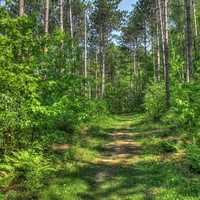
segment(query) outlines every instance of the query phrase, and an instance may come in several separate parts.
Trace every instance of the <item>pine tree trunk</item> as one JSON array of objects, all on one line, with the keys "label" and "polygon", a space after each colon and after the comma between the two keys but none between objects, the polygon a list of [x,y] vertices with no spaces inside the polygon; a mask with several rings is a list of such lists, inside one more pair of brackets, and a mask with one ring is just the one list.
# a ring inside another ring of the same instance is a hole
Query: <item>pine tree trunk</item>
[{"label": "pine tree trunk", "polygon": [[162,46],[163,60],[163,72],[164,80],[166,80],[165,73],[166,75],[165,68],[165,64],[166,62],[164,54],[164,48],[165,50],[164,43],[164,33],[163,35],[164,31],[163,16],[163,0],[157,0],[158,9],[159,19],[160,30],[162,42]]},{"label": "pine tree trunk", "polygon": [[147,23],[145,18],[144,23],[144,45],[145,57],[147,54]]},{"label": "pine tree trunk", "polygon": [[[130,71],[130,89],[134,88],[133,87],[133,83],[134,79],[133,81],[134,68],[134,62],[132,66],[131,64]],[[133,57],[134,57],[134,56],[133,55]],[[131,61],[131,63],[132,63],[132,62]]]},{"label": "pine tree trunk", "polygon": [[96,63],[95,76],[96,82],[95,87],[96,99],[98,99],[98,67],[97,69],[98,63],[98,50],[96,50]]},{"label": "pine tree trunk", "polygon": [[64,18],[63,14],[64,4],[63,0],[59,0],[59,2],[60,6],[59,4],[60,10],[60,28],[61,32],[64,32]]},{"label": "pine tree trunk", "polygon": [[191,20],[191,1],[189,0],[185,0],[185,18],[186,26],[185,26],[186,28],[185,33],[186,31],[185,35],[186,51],[186,81],[189,83],[191,79],[192,75],[192,37]]},{"label": "pine tree trunk", "polygon": [[170,88],[169,71],[169,61],[168,59],[169,55],[168,38],[168,0],[164,0],[164,35],[163,33],[164,37],[164,49],[165,65],[165,75],[166,81],[165,79],[166,87],[166,107],[169,108],[170,104]]},{"label": "pine tree trunk", "polygon": [[138,63],[138,83],[140,83],[141,73],[141,65],[139,61]]},{"label": "pine tree trunk", "polygon": [[136,53],[136,49],[134,49],[133,56],[133,60],[134,64],[133,62],[134,66],[133,71],[134,77],[134,81],[136,81],[137,75],[137,66]]},{"label": "pine tree trunk", "polygon": [[88,75],[87,74],[87,15],[85,10],[84,28],[84,33],[85,31],[84,36],[84,75],[86,79]]},{"label": "pine tree trunk", "polygon": [[19,16],[23,16],[24,14],[24,0],[19,0]]},{"label": "pine tree trunk", "polygon": [[103,47],[102,50],[102,97],[104,97],[105,91],[105,47]]},{"label": "pine tree trunk", "polygon": [[46,0],[45,3],[45,15],[44,24],[45,34],[48,34],[49,30],[49,0]]},{"label": "pine tree trunk", "polygon": [[165,89],[166,95],[166,108],[169,108],[170,104],[170,88],[169,71],[169,63],[168,56],[169,58],[168,35],[168,0],[158,0],[158,6],[160,22],[160,26],[161,30],[163,53],[164,76],[166,91]]},{"label": "pine tree trunk", "polygon": [[85,86],[85,93],[87,97],[87,90],[89,93],[89,88],[87,88],[87,86],[89,87],[88,81],[87,80],[88,76],[88,72],[87,65],[88,64],[87,61],[88,57],[87,59],[87,15],[85,10],[84,23],[84,70]]},{"label": "pine tree trunk", "polygon": [[103,27],[101,27],[100,34],[100,44],[101,60],[101,96],[104,97],[105,91],[105,56],[106,58],[105,51],[105,32],[103,31]]},{"label": "pine tree trunk", "polygon": [[193,12],[194,26],[194,45],[195,55],[195,59],[198,59],[198,54],[199,56],[198,51],[198,47],[197,42],[198,44],[197,40],[198,36],[198,28],[197,21],[196,6],[196,0],[192,0],[192,8]]},{"label": "pine tree trunk", "polygon": [[[44,21],[44,29],[45,35],[48,35],[49,31],[49,0],[46,0],[45,2],[45,6]],[[44,52],[47,52],[48,50],[46,46],[44,49]]]},{"label": "pine tree trunk", "polygon": [[194,22],[195,36],[196,38],[198,35],[198,28],[197,21],[196,8],[196,0],[192,0],[192,6],[193,12]]},{"label": "pine tree trunk", "polygon": [[160,40],[159,33],[160,35],[159,26],[159,11],[157,8],[156,17],[156,69],[157,67],[156,72],[156,77],[157,81],[160,81],[161,80],[160,75],[160,70],[161,62],[160,58],[161,60],[160,51]]},{"label": "pine tree trunk", "polygon": [[70,25],[70,33],[72,40],[73,38],[73,34],[74,36],[73,31],[73,22],[72,11],[72,7],[71,0],[69,0],[69,11]]}]

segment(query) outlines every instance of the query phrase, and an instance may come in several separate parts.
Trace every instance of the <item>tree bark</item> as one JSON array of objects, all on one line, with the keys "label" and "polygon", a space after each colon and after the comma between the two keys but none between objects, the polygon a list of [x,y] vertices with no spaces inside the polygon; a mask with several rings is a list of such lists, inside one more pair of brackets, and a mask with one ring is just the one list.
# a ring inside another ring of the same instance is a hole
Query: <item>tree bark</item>
[{"label": "tree bark", "polygon": [[85,10],[84,23],[84,75],[86,79],[88,75],[87,70],[87,14]]},{"label": "tree bark", "polygon": [[71,0],[69,0],[69,11],[70,25],[70,33],[72,40],[73,38],[73,34],[74,36],[73,29],[73,22],[72,11],[72,7]]},{"label": "tree bark", "polygon": [[138,63],[138,83],[140,83],[141,73],[141,65],[139,61]]},{"label": "tree bark", "polygon": [[192,37],[191,20],[191,1],[189,0],[185,0],[185,23],[186,23],[185,27],[185,32],[186,54],[186,81],[189,83],[192,77],[192,64],[193,66],[192,59]]},{"label": "tree bark", "polygon": [[44,22],[44,27],[45,31],[44,29],[46,35],[47,34],[49,33],[49,0],[46,0],[45,3],[45,15],[44,19],[45,17]]},{"label": "tree bark", "polygon": [[160,30],[162,42],[162,46],[163,60],[163,72],[164,80],[166,80],[165,73],[166,75],[165,69],[165,65],[166,61],[164,55],[164,47],[165,49],[164,44],[164,33],[163,35],[164,31],[163,16],[163,0],[157,0],[158,10],[159,20]]},{"label": "tree bark", "polygon": [[197,21],[196,6],[196,0],[192,0],[192,8],[193,12],[194,26],[194,45],[195,55],[195,59],[198,59],[198,54],[199,56],[198,49],[198,40],[197,42],[198,34],[198,28]]},{"label": "tree bark", "polygon": [[96,82],[95,86],[95,90],[96,96],[95,94],[97,100],[98,98],[98,48],[96,51],[96,57],[95,55],[96,59],[95,57],[96,63],[95,76]]},{"label": "tree bark", "polygon": [[134,69],[133,67],[134,81],[135,81],[137,77],[137,66],[136,53],[136,49],[134,49],[133,56],[133,65]]},{"label": "tree bark", "polygon": [[147,54],[147,23],[145,18],[144,23],[144,45],[145,57]]},{"label": "tree bark", "polygon": [[158,0],[158,3],[160,23],[161,30],[163,54],[164,76],[165,83],[166,101],[166,108],[169,108],[170,104],[170,88],[169,71],[169,63],[168,56],[169,58],[168,35],[168,0]]},{"label": "tree bark", "polygon": [[160,40],[159,33],[160,35],[159,26],[159,11],[157,8],[156,17],[156,80],[159,81],[161,80],[160,75],[161,57],[160,54]]},{"label": "tree bark", "polygon": [[194,22],[195,36],[196,38],[198,35],[198,28],[197,21],[196,8],[196,0],[192,0],[192,6],[193,12]]},{"label": "tree bark", "polygon": [[23,16],[24,14],[24,0],[19,0],[19,16]]},{"label": "tree bark", "polygon": [[169,55],[168,38],[168,0],[164,0],[164,35],[163,33],[164,37],[164,49],[165,65],[165,75],[166,81],[165,79],[166,91],[166,107],[169,108],[170,104],[170,88],[169,71],[169,63],[168,59]]},{"label": "tree bark", "polygon": [[105,37],[106,37],[105,34],[107,34],[103,31],[103,27],[101,27],[100,34],[100,44],[101,60],[101,96],[104,97],[105,91],[105,61],[106,57],[105,52],[106,48],[104,47],[106,47],[105,40],[106,42]]},{"label": "tree bark", "polygon": [[[90,93],[89,91],[89,88],[86,88],[90,86],[89,85],[87,78],[88,78],[88,68],[87,70],[88,66],[87,59],[88,59],[87,52],[87,14],[85,9],[84,18],[84,70],[85,86],[85,93],[87,97],[87,91]],[[89,93],[89,97],[90,95]]]},{"label": "tree bark", "polygon": [[64,4],[63,0],[59,0],[59,2],[60,6],[59,4],[60,10],[60,28],[61,32],[64,32],[64,18],[63,14]]},{"label": "tree bark", "polygon": [[102,50],[102,97],[104,97],[105,91],[105,47],[103,47]]}]

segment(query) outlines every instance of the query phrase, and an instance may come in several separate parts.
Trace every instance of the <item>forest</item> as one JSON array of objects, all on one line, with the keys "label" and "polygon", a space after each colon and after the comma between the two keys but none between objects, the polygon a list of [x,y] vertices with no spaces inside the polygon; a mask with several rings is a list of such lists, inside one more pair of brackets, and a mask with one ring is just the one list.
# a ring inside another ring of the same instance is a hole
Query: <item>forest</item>
[{"label": "forest", "polygon": [[0,200],[188,200],[200,200],[200,194],[200,8],[200,0],[129,0],[132,4],[130,10],[123,10],[120,6],[124,0],[0,0]]}]

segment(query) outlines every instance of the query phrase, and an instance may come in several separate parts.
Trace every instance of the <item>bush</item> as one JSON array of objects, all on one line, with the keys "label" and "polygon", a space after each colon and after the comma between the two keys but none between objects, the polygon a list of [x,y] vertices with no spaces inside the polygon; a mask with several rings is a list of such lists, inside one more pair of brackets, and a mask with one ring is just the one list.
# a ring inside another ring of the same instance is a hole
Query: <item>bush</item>
[{"label": "bush", "polygon": [[159,151],[163,153],[169,153],[176,152],[177,151],[176,142],[177,141],[162,141],[159,143],[158,150]]},{"label": "bush", "polygon": [[200,84],[196,83],[195,84],[189,83],[191,84],[178,84],[173,88],[172,93],[172,105],[170,109],[166,114],[166,116],[164,116],[163,120],[169,124],[172,124],[176,126],[185,128],[189,129],[197,127],[199,127],[200,117],[199,119],[200,113]]},{"label": "bush", "polygon": [[54,170],[50,165],[48,160],[41,154],[34,151],[28,151],[23,150],[25,151],[20,151],[8,156],[5,156],[5,160],[0,166],[1,173],[3,174],[2,178],[0,179],[2,187],[6,188],[14,184],[15,186],[15,190],[21,192],[17,193],[21,196],[25,195],[26,196],[32,196],[38,194],[38,192],[44,185],[44,179],[50,172],[50,171]]},{"label": "bush", "polygon": [[194,143],[192,144],[191,144],[187,146],[186,157],[188,163],[190,168],[195,172],[196,172],[200,173],[200,147]]},{"label": "bush", "polygon": [[160,119],[163,114],[165,110],[165,96],[164,83],[152,83],[147,89],[145,93],[144,106],[146,113],[147,117],[154,120],[159,119]]}]

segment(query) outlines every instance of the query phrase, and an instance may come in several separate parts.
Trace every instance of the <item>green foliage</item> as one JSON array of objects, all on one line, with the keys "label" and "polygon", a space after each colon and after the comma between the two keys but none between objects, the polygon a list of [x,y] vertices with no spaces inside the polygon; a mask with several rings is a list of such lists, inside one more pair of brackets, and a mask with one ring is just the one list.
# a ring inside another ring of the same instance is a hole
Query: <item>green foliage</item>
[{"label": "green foliage", "polygon": [[153,83],[146,89],[144,102],[144,106],[146,113],[147,117],[154,120],[156,119],[160,119],[163,114],[165,111],[165,96],[164,83]]},{"label": "green foliage", "polygon": [[[81,123],[85,123],[94,117],[106,111],[105,105],[99,101],[88,100],[82,91],[83,79],[78,74],[78,68],[80,65],[80,49],[77,44],[70,39],[68,35],[58,31],[47,37],[42,37],[32,31],[36,25],[34,18],[25,16],[20,18],[15,19],[5,14],[6,16],[1,16],[0,21],[1,34],[0,37],[0,80],[1,84],[0,89],[0,121],[1,125],[0,130],[1,143],[3,144],[2,148],[6,150],[12,148],[24,147],[28,146],[35,141],[39,140],[45,136],[48,142],[48,134],[57,131],[62,131],[72,133],[79,127]],[[49,50],[44,51],[44,47]]]},{"label": "green foliage", "polygon": [[3,186],[6,188],[16,183],[15,188],[17,190],[21,190],[21,192],[26,194],[21,194],[21,197],[25,197],[22,195],[35,196],[36,194],[36,197],[38,192],[44,185],[44,178],[48,175],[49,175],[51,171],[54,171],[54,168],[50,166],[50,164],[48,160],[40,153],[38,153],[32,150],[26,150],[28,151],[23,150],[25,151],[14,152],[10,155],[6,155],[4,161],[0,166],[1,171],[3,175],[3,177],[1,177],[1,186]]},{"label": "green foliage", "polygon": [[167,153],[176,152],[177,151],[176,142],[174,141],[162,141],[159,143],[158,150],[159,151],[163,153]]},{"label": "green foliage", "polygon": [[200,170],[200,148],[197,144],[193,143],[194,144],[189,144],[187,147],[186,157],[189,165],[191,169],[195,172],[198,172],[199,174]]},{"label": "green foliage", "polygon": [[172,105],[170,109],[164,118],[163,118],[165,122],[169,123],[175,126],[179,126],[184,127],[188,129],[199,127],[200,104],[200,84],[198,83],[191,84],[193,83],[189,84],[178,84],[173,88],[172,99]]},{"label": "green foliage", "polygon": [[137,90],[128,86],[124,84],[125,85],[120,85],[117,87],[111,87],[113,86],[107,87],[107,93],[105,97],[105,99],[108,105],[108,110],[112,113],[116,113],[118,114],[123,113],[127,113],[138,112],[142,110],[143,94],[141,90]]}]

